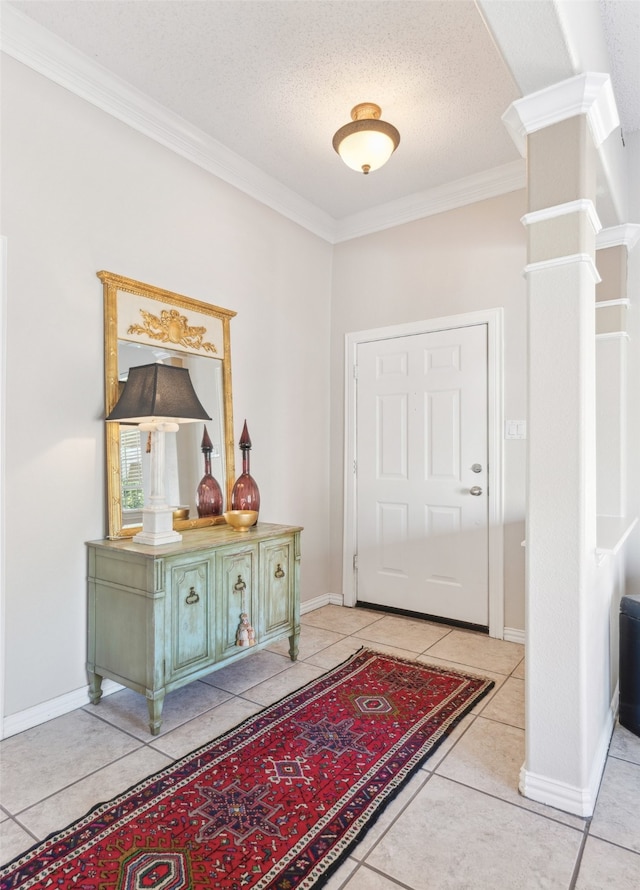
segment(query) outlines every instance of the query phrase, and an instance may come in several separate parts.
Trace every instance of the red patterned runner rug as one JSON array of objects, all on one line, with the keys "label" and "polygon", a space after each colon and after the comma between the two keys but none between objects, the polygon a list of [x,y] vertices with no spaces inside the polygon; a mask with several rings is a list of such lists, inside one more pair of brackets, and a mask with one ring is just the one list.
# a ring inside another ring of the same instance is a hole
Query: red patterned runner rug
[{"label": "red patterned runner rug", "polygon": [[488,680],[362,649],[347,662],[111,801],[97,806],[87,816],[33,848],[0,871],[0,890],[50,889],[55,890],[251,890],[289,890],[321,886],[401,787],[458,722],[494,685]]}]

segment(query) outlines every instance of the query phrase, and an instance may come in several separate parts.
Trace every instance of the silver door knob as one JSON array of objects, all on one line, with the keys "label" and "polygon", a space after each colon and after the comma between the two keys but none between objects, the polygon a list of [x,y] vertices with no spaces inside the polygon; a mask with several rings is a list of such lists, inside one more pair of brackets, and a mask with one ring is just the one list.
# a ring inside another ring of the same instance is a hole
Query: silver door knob
[{"label": "silver door knob", "polygon": [[482,493],[482,488],[479,486],[474,486],[470,488],[469,493],[473,496],[480,496]]}]

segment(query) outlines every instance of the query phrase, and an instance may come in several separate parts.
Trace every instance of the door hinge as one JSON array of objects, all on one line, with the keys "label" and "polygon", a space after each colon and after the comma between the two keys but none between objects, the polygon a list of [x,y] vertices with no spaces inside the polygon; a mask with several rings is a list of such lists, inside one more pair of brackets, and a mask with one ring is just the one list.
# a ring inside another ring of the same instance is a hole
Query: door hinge
[{"label": "door hinge", "polygon": [[359,365],[355,364],[353,366],[353,377],[356,381],[358,378],[358,366]]},{"label": "door hinge", "polygon": [[358,557],[357,553],[353,555],[353,567],[354,571],[357,571],[358,567]]},{"label": "door hinge", "polygon": [[353,472],[354,476],[357,475],[357,463],[356,459],[354,459],[353,464]]}]

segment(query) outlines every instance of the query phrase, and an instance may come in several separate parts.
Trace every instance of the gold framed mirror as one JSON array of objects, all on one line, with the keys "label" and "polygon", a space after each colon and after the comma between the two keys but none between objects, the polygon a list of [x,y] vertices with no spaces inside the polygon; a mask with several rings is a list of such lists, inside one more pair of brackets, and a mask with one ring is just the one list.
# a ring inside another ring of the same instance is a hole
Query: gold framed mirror
[{"label": "gold framed mirror", "polygon": [[[180,531],[225,523],[223,516],[198,516],[196,499],[197,486],[204,474],[203,438],[205,425],[211,472],[221,486],[226,510],[231,501],[231,493],[235,479],[230,344],[230,320],[237,313],[105,271],[96,273],[103,283],[105,371],[105,417],[114,409],[131,367],[159,362],[188,368],[194,388],[211,421],[185,424],[173,435],[167,463],[167,494],[174,511],[174,528]],[[144,437],[135,425],[106,423],[107,515],[109,539],[131,537],[140,531],[147,473]]]}]

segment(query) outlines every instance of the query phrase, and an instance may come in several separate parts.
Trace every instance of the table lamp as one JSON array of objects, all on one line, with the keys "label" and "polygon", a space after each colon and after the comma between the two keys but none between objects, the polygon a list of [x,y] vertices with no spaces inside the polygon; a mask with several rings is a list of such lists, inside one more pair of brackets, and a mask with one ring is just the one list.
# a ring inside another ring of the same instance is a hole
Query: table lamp
[{"label": "table lamp", "polygon": [[143,520],[142,531],[134,536],[133,541],[154,546],[181,541],[182,537],[173,527],[173,508],[167,505],[164,486],[165,468],[165,433],[178,431],[180,424],[211,419],[201,404],[193,388],[188,369],[176,366],[156,363],[131,368],[121,396],[105,421],[137,425],[141,431],[150,432],[150,465],[151,491],[142,511]]}]

